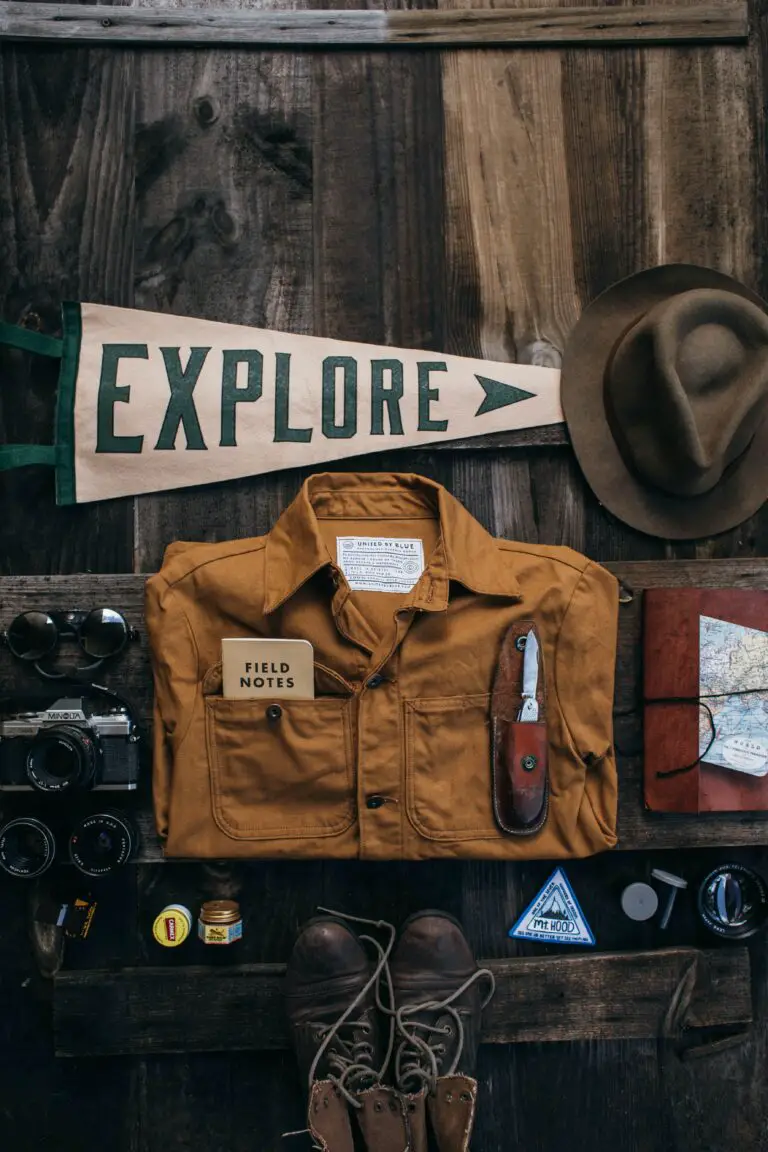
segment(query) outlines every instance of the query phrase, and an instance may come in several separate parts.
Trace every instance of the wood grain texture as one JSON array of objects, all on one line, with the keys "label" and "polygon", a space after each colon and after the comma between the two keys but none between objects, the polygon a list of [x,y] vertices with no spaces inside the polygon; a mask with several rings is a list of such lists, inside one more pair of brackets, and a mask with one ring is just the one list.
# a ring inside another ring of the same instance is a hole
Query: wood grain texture
[{"label": "wood grain texture", "polygon": [[[573,273],[571,221],[568,206],[568,182],[562,112],[560,53],[547,50],[530,54],[497,51],[456,53],[448,51],[442,56],[445,117],[446,179],[445,183],[446,253],[452,277],[448,306],[448,343],[450,350],[495,359],[559,365],[565,337],[578,316],[579,305]],[[456,8],[451,0],[440,9]]]},{"label": "wood grain texture", "polygon": [[208,6],[178,10],[163,6],[114,13],[104,4],[85,9],[79,4],[4,3],[0,16],[0,39],[128,44],[197,45],[243,45],[325,46],[438,45],[449,46],[571,44],[599,46],[640,42],[656,44],[678,41],[744,41],[747,36],[747,4],[741,0],[732,0],[720,5],[700,3],[678,6],[614,9],[591,6],[563,11],[556,8],[502,9],[443,13],[404,11],[387,15],[378,11],[334,10],[298,12],[240,12]]},{"label": "wood grain texture", "polygon": [[[683,1152],[698,1152],[707,1147],[723,1149],[760,1148],[768,1125],[768,1097],[763,1088],[761,1071],[768,1065],[768,950],[764,939],[752,947],[752,979],[755,1022],[746,1043],[716,1051],[702,1059],[679,1061],[669,1051],[662,1051],[659,1071],[666,1085],[670,1103],[667,1109],[671,1145]],[[763,869],[768,861],[764,852],[761,864]],[[708,1104],[716,1100],[720,1105],[714,1109]]]},{"label": "wood grain texture", "polygon": [[426,53],[326,54],[314,60],[314,118],[318,161],[314,203],[315,279],[314,329],[316,334],[430,349],[442,348],[444,333],[444,259],[441,223],[434,206],[440,202],[443,176],[442,139],[442,107],[439,58]]},{"label": "wood grain texture", "polygon": [[[485,1047],[480,1052],[480,1070],[488,1069],[489,1093],[494,1100],[499,1087],[508,1085],[512,1103],[510,1110],[517,1144],[511,1144],[501,1110],[478,1110],[477,1145],[484,1152],[505,1152],[510,1147],[522,1147],[528,1152],[553,1152],[566,1147],[570,1152],[590,1152],[598,1139],[603,1147],[620,1149],[624,1152],[665,1152],[672,1147],[670,1114],[679,1104],[669,1096],[659,1070],[659,1041],[598,1041],[570,1044],[566,1052],[549,1045],[534,1045],[512,1049],[509,1071],[502,1050]],[[553,1088],[558,1091],[566,1106],[551,1107]]]},{"label": "wood grain texture", "polygon": [[[0,50],[0,312],[4,320],[55,334],[60,328],[59,304],[66,297],[123,305],[132,303],[133,219],[133,57],[129,54],[75,49],[65,57],[54,50],[4,46]],[[128,501],[103,503],[93,510],[55,507],[53,469],[36,467],[0,474],[0,504],[4,509],[0,533],[0,572],[35,572],[131,569],[132,504]],[[57,376],[57,363],[7,349],[0,351],[0,439],[3,443],[52,442]]]},{"label": "wood grain texture", "polygon": [[662,44],[678,41],[746,41],[748,33],[747,7],[729,1],[724,4],[694,4],[659,6],[653,5],[616,8],[605,5],[563,8],[509,7],[447,11],[436,13],[397,12],[390,15],[387,22],[388,39],[397,43],[429,43],[473,47],[488,45],[528,46],[558,44],[602,47],[637,43]]},{"label": "wood grain texture", "polygon": [[[84,1152],[89,1147],[90,1125],[84,1124],[83,1117],[89,1114],[96,1092],[100,1109],[114,1127],[110,1143],[115,1152],[136,1152],[137,1123],[131,1104],[130,1071],[133,1060],[124,1061],[117,1075],[113,1064],[85,1060],[60,1061],[55,1058],[51,1041],[52,1025],[52,989],[28,970],[14,971],[4,964],[0,979],[0,1010],[3,1022],[0,1039],[3,1067],[1,1128],[6,1146],[12,1146],[19,1152],[34,1152],[47,1146],[61,1152]],[[25,935],[15,935],[17,950],[24,951]],[[47,1102],[44,1108],[40,1106],[41,1098]]]},{"label": "wood grain texture", "polygon": [[[311,112],[311,60],[296,54],[256,53],[233,49],[209,55],[193,51],[162,50],[140,57],[137,144],[137,306],[157,310],[304,333],[312,331],[312,212],[313,154]],[[136,565],[141,570],[157,566],[166,545],[174,538],[221,538],[221,533],[248,535],[262,533],[285,504],[285,493],[295,487],[295,477],[290,473],[193,491],[152,495],[138,499],[135,531]]]},{"label": "wood grain texture", "polygon": [[[254,1152],[280,1152],[283,1132],[299,1131],[306,1122],[305,1088],[296,1069],[293,1054],[287,1052],[190,1054],[171,1059],[162,1056],[148,1057],[139,1061],[134,1107],[142,1152]],[[300,1146],[300,1138],[287,1141],[288,1145]],[[112,1061],[106,1067],[119,1067],[124,1061]],[[59,1061],[66,1068],[71,1061]]]},{"label": "wood grain texture", "polygon": [[656,254],[648,225],[647,186],[645,142],[645,63],[651,54],[637,49],[611,55],[574,49],[562,55],[564,133],[568,165],[569,206],[572,219],[573,257],[577,287],[583,306],[614,283],[656,262]]},{"label": "wood grain texture", "polygon": [[[484,1016],[483,1042],[491,1044],[657,1036],[674,994],[689,971],[696,982],[690,1008],[684,1018],[685,1029],[743,1025],[752,1020],[749,955],[745,948],[707,952],[683,949],[641,953],[599,954],[583,958],[532,958],[486,962],[496,978],[496,993]],[[121,972],[66,972],[56,976],[54,1004],[55,1045],[58,1056],[110,1055],[172,1052],[280,1049],[289,1045],[283,1008],[283,966],[262,965],[221,968],[199,967],[125,969]]]}]

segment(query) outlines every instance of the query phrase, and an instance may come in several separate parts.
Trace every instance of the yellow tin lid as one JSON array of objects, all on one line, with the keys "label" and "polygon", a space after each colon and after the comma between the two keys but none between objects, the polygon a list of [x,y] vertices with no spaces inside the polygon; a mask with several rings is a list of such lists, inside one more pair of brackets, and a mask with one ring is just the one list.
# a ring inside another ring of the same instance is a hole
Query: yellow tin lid
[{"label": "yellow tin lid", "polygon": [[157,916],[153,925],[153,935],[155,940],[164,947],[176,947],[185,941],[190,933],[192,925],[192,914],[189,909],[182,905],[173,904],[165,907]]}]

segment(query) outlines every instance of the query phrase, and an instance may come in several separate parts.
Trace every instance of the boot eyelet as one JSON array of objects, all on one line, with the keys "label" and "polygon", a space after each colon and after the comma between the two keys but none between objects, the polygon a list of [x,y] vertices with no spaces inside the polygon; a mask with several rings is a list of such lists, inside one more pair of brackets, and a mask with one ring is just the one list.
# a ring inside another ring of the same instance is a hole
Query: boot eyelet
[{"label": "boot eyelet", "polygon": [[407,1109],[409,1113],[414,1113],[416,1110],[416,1106],[414,1102],[409,1102],[407,1106]]},{"label": "boot eyelet", "polygon": [[464,1103],[471,1102],[472,1098],[470,1093],[465,1091],[461,1093],[460,1098]]},{"label": "boot eyelet", "polygon": [[326,1095],[323,1099],[323,1106],[326,1108],[330,1107],[329,1106],[329,1100],[327,1096]]},{"label": "boot eyelet", "polygon": [[379,1113],[383,1111],[383,1105],[381,1101],[375,1100],[373,1104],[374,1111]]},{"label": "boot eyelet", "polygon": [[449,1091],[447,1091],[445,1097],[446,1101],[450,1104],[453,1100],[453,1093]]},{"label": "boot eyelet", "polygon": [[452,1029],[450,1025],[447,1025],[442,1028],[442,1033],[449,1036],[452,1035]]}]

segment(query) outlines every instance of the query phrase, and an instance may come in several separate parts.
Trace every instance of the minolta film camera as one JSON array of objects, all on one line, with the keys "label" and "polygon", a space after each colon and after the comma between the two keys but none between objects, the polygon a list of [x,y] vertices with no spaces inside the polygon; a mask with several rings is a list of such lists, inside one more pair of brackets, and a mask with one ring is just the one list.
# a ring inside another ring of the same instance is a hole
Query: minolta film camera
[{"label": "minolta film camera", "polygon": [[82,789],[128,791],[136,790],[139,771],[139,735],[128,709],[122,705],[108,706],[85,697],[57,699],[47,710],[18,712],[0,721],[0,791],[37,791],[58,794]]}]

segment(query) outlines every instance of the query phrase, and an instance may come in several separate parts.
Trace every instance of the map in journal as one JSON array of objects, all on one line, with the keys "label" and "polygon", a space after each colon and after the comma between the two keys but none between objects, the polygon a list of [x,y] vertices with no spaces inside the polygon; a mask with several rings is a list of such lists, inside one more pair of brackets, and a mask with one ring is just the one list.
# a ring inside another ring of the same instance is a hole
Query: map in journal
[{"label": "map in journal", "polygon": [[[699,652],[700,656],[699,691],[702,698],[722,696],[705,700],[714,718],[716,738],[705,759],[706,763],[758,777],[768,775],[768,633],[706,616],[700,616]],[[712,735],[707,712],[702,707],[700,711],[699,754],[703,757]],[[764,688],[749,695],[720,695],[732,692]]]}]

